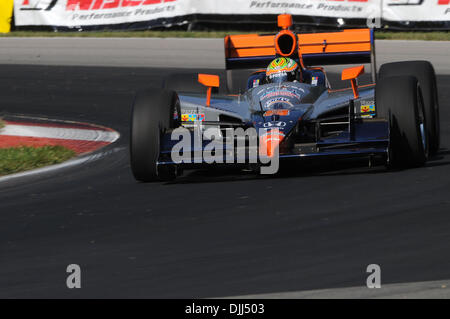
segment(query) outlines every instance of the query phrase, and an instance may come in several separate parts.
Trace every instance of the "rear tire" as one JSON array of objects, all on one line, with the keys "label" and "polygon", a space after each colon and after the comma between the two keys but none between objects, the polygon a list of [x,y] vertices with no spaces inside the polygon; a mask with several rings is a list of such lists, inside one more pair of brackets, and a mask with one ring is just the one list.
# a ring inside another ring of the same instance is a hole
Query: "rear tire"
[{"label": "rear tire", "polygon": [[419,167],[424,165],[428,156],[428,141],[426,115],[422,95],[416,78],[411,76],[397,76],[393,77],[386,77],[376,85],[376,103],[378,116],[388,119],[390,126],[390,137],[388,163],[389,166],[395,168],[404,168]]},{"label": "rear tire", "polygon": [[177,94],[172,91],[151,88],[137,92],[133,106],[132,115],[130,141],[130,152],[131,168],[135,179],[144,182],[149,182],[164,178],[158,174],[157,163],[160,153],[160,143],[161,135],[169,129],[180,126],[180,103]]},{"label": "rear tire", "polygon": [[436,77],[433,65],[427,61],[407,61],[401,62],[388,63],[381,66],[379,74],[380,82],[384,81],[383,78],[394,76],[413,76],[417,78],[422,91],[427,122],[430,154],[434,154],[439,150],[440,144],[440,129],[439,108]]}]

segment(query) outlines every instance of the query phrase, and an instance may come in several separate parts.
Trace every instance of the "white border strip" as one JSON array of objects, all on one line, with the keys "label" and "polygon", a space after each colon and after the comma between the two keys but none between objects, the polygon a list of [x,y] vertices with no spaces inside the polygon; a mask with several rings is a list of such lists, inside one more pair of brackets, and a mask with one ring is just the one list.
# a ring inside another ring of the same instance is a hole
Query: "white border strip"
[{"label": "white border strip", "polygon": [[[94,161],[99,159],[110,154],[121,151],[125,149],[125,147],[118,147],[108,151],[101,152],[99,153],[95,153],[83,155],[59,164],[52,165],[39,168],[18,173],[14,174],[7,175],[0,178],[0,184],[13,180],[18,179],[25,177],[30,177],[36,175],[48,173],[58,170],[67,168],[87,163],[88,162]],[[88,123],[73,121],[68,121],[44,118],[42,117],[36,117],[21,115],[12,115],[6,114],[7,117],[10,117],[15,119],[19,118],[23,120],[44,120],[55,123],[74,124],[78,124],[89,125],[93,127],[109,129],[101,132],[105,132],[111,133],[110,138],[114,140],[110,142],[112,143],[120,138],[120,133],[114,130],[98,125]],[[3,133],[8,125],[2,129]]]},{"label": "white border strip", "polygon": [[0,136],[7,136],[30,137],[50,139],[56,139],[80,141],[105,142],[114,143],[119,137],[119,133],[112,131],[107,131],[91,129],[62,128],[58,127],[38,126],[26,125],[10,124],[6,123],[6,125],[0,132]]}]

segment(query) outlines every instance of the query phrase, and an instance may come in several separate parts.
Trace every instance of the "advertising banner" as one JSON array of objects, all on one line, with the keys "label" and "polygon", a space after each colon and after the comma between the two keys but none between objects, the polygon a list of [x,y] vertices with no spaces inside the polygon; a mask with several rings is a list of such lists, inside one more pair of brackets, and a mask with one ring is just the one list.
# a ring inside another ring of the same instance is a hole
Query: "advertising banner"
[{"label": "advertising banner", "polygon": [[417,22],[430,21],[450,21],[450,0],[383,0],[383,11],[382,16],[384,20],[391,21],[413,21]]},{"label": "advertising banner", "polygon": [[201,2],[205,11],[229,15],[236,14],[251,14],[255,15],[266,14],[276,15],[286,13],[296,16],[315,16],[341,18],[366,18],[372,15],[381,13],[380,0],[342,0],[338,1],[334,0],[283,0],[279,1],[275,0],[243,0],[211,1],[193,1],[196,2]]},{"label": "advertising banner", "polygon": [[151,21],[162,19],[168,19],[186,15],[190,10],[190,0],[15,0],[15,20],[16,26],[49,26],[73,28],[77,28],[81,29],[86,26],[109,25]]},{"label": "advertising banner", "polygon": [[289,13],[299,18],[294,20],[299,24],[315,21],[320,24],[323,19],[334,19],[339,27],[351,20],[357,20],[361,27],[365,27],[366,21],[377,19],[388,25],[390,21],[395,22],[401,22],[404,27],[408,28],[408,22],[432,22],[442,26],[448,25],[450,18],[450,0],[315,0],[140,0],[15,0],[15,20],[16,26],[48,26],[56,28],[74,28],[79,30],[88,29],[93,26],[114,27],[125,29],[132,27],[147,28],[189,23],[194,20],[201,21],[203,16],[207,16],[210,21],[215,17],[219,17],[234,16],[233,21],[237,21],[239,16],[245,16],[252,21],[259,22],[263,16]]}]

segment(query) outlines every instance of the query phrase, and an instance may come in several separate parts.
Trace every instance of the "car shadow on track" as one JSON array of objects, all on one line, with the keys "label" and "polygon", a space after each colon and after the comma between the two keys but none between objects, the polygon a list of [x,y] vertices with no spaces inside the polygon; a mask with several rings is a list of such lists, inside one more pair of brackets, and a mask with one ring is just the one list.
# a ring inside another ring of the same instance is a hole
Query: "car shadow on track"
[{"label": "car shadow on track", "polygon": [[177,178],[176,180],[165,183],[168,184],[180,184],[203,183],[235,182],[254,180],[267,178],[267,176],[260,176],[249,170],[245,170],[239,169],[232,167],[220,167],[222,168],[207,169],[189,170],[185,171],[183,176]]},{"label": "car shadow on track", "polygon": [[[447,160],[445,159],[448,159],[450,154],[450,150],[446,148],[441,148],[437,154],[428,160],[426,167],[434,167],[445,166],[450,165],[450,160]],[[444,160],[446,160],[446,161],[442,161]]]},{"label": "car shadow on track", "polygon": [[[370,167],[368,159],[358,159],[350,160],[340,160],[329,162],[322,162],[318,163],[312,162],[300,162],[282,163],[279,172],[273,175],[258,175],[254,172],[250,170],[244,170],[233,167],[224,167],[209,169],[190,170],[185,172],[183,176],[179,177],[174,181],[166,182],[167,185],[178,184],[211,183],[248,181],[252,180],[278,178],[300,178],[318,176],[344,176],[357,175],[378,174],[404,171],[399,169],[390,169],[381,163],[377,163],[372,167]],[[425,167],[436,167],[450,165],[450,161],[446,160],[450,154],[450,149],[443,148],[436,155],[429,159]]]},{"label": "car shadow on track", "polygon": [[368,160],[360,161],[347,161],[328,163],[288,163],[282,163],[278,173],[271,175],[259,175],[250,170],[246,170],[230,167],[226,167],[211,169],[203,169],[186,171],[183,176],[179,177],[175,180],[165,184],[180,184],[203,183],[236,182],[262,179],[283,178],[296,178],[316,176],[326,176],[356,174],[373,174],[386,171],[385,166],[368,168]]}]

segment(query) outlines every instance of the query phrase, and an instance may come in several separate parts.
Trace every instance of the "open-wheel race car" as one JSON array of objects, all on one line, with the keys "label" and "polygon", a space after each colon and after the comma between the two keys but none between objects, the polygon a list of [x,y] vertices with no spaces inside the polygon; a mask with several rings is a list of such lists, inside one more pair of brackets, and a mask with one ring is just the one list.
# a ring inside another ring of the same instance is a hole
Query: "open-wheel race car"
[{"label": "open-wheel race car", "polygon": [[[131,130],[131,168],[136,179],[140,181],[168,180],[176,178],[187,168],[214,167],[218,165],[241,165],[261,173],[276,160],[282,166],[284,160],[349,158],[362,157],[373,163],[380,163],[389,167],[402,168],[418,167],[424,165],[430,156],[438,151],[440,142],[439,113],[436,78],[433,66],[428,61],[409,61],[383,64],[378,73],[375,61],[374,29],[356,29],[333,32],[296,34],[292,29],[292,16],[280,15],[277,22],[282,31],[272,35],[234,35],[225,37],[226,70],[247,69],[249,73],[246,90],[240,94],[217,93],[225,88],[217,75],[199,74],[195,79],[180,75],[168,79],[164,88],[149,88],[138,92],[133,105]],[[349,89],[333,90],[322,65],[363,64],[343,69],[341,79],[349,83]],[[371,84],[359,85],[357,80],[364,72],[364,64],[371,64]],[[232,76],[227,76],[228,87],[232,86]],[[278,171],[273,169],[264,171],[272,173]]]}]

